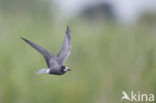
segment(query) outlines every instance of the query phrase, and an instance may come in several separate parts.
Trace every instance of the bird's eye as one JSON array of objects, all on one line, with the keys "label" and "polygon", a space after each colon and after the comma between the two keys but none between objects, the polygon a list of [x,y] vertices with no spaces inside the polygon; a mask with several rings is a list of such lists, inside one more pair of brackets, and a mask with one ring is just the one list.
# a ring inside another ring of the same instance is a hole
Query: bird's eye
[{"label": "bird's eye", "polygon": [[68,69],[66,66],[64,69],[65,73]]}]

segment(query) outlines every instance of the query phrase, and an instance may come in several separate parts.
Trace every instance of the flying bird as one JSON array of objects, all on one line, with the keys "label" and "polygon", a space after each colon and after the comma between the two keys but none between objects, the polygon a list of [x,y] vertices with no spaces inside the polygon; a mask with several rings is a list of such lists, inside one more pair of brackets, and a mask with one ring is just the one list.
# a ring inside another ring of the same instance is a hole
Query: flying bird
[{"label": "flying bird", "polygon": [[70,54],[71,48],[71,33],[69,27],[67,26],[65,38],[61,49],[57,55],[58,56],[56,56],[49,51],[45,49],[33,42],[26,39],[22,37],[20,38],[22,39],[27,43],[30,45],[40,53],[42,54],[47,64],[47,68],[43,68],[37,72],[37,74],[41,74],[44,73],[48,74],[61,75],[67,72],[67,71],[71,71],[71,69],[70,69],[66,66],[64,66],[64,63],[67,58]]}]

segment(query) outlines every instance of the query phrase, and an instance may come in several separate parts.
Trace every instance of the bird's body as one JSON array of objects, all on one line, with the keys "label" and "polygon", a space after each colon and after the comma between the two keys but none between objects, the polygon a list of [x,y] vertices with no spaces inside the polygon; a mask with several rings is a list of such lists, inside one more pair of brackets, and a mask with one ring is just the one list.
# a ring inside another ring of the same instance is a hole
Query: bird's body
[{"label": "bird's body", "polygon": [[67,71],[71,71],[70,70],[68,67],[64,66],[64,61],[66,60],[70,53],[71,47],[71,33],[69,27],[67,26],[66,34],[63,45],[61,49],[57,55],[58,56],[53,55],[52,53],[36,44],[24,38],[20,38],[22,39],[27,43],[37,50],[39,52],[42,54],[46,61],[48,68],[44,69],[44,68],[37,72],[39,74],[46,73],[50,74],[61,75],[67,72]]}]

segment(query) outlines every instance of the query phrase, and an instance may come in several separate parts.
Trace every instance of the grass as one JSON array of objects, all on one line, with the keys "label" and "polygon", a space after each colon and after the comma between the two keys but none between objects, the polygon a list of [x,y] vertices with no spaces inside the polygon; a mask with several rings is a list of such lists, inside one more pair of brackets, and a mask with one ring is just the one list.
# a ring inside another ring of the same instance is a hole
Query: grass
[{"label": "grass", "polygon": [[23,16],[19,18],[13,18],[1,16],[0,19],[0,77],[0,103],[53,103],[51,102],[58,103],[121,103],[122,90],[124,90],[128,92],[132,90],[136,91],[155,93],[156,89],[156,68],[156,32],[154,29],[138,25],[134,27],[128,28],[110,24],[106,25],[104,23],[93,25],[91,25],[80,20],[76,20],[79,22],[70,22],[69,24],[72,34],[72,49],[71,54],[65,64],[73,70],[62,76],[57,76],[42,74],[44,75],[37,75],[34,73],[41,68],[46,67],[46,63],[41,55],[31,47],[21,40],[20,35],[35,42],[43,47],[48,49],[56,55],[61,47],[65,34],[66,25],[53,23],[44,19],[35,20],[35,18],[30,18],[30,16]]}]

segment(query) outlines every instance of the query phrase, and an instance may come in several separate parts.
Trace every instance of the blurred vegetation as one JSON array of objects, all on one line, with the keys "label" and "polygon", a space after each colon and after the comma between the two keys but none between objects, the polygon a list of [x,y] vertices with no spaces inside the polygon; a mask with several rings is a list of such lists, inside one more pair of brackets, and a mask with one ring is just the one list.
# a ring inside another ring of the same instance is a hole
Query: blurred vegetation
[{"label": "blurred vegetation", "polygon": [[[145,93],[156,93],[156,42],[156,32],[155,25],[151,26],[147,25],[147,19],[144,19],[136,25],[129,27],[120,26],[114,23],[107,23],[102,21],[88,22],[82,18],[78,18],[67,21],[58,21],[52,16],[49,5],[51,4],[35,0],[31,1],[32,0],[15,0],[11,1],[7,0],[1,0],[0,3],[0,65],[0,103],[76,103],[120,103],[123,89],[129,93],[131,90],[138,91]],[[37,75],[34,73],[41,68],[47,66],[42,56],[35,50],[19,38],[22,36],[33,41],[43,47],[48,49],[55,54],[60,50],[65,34],[66,24],[68,24],[72,33],[72,49],[71,54],[65,64],[73,70],[61,76],[49,75],[45,74],[41,75]]]}]

